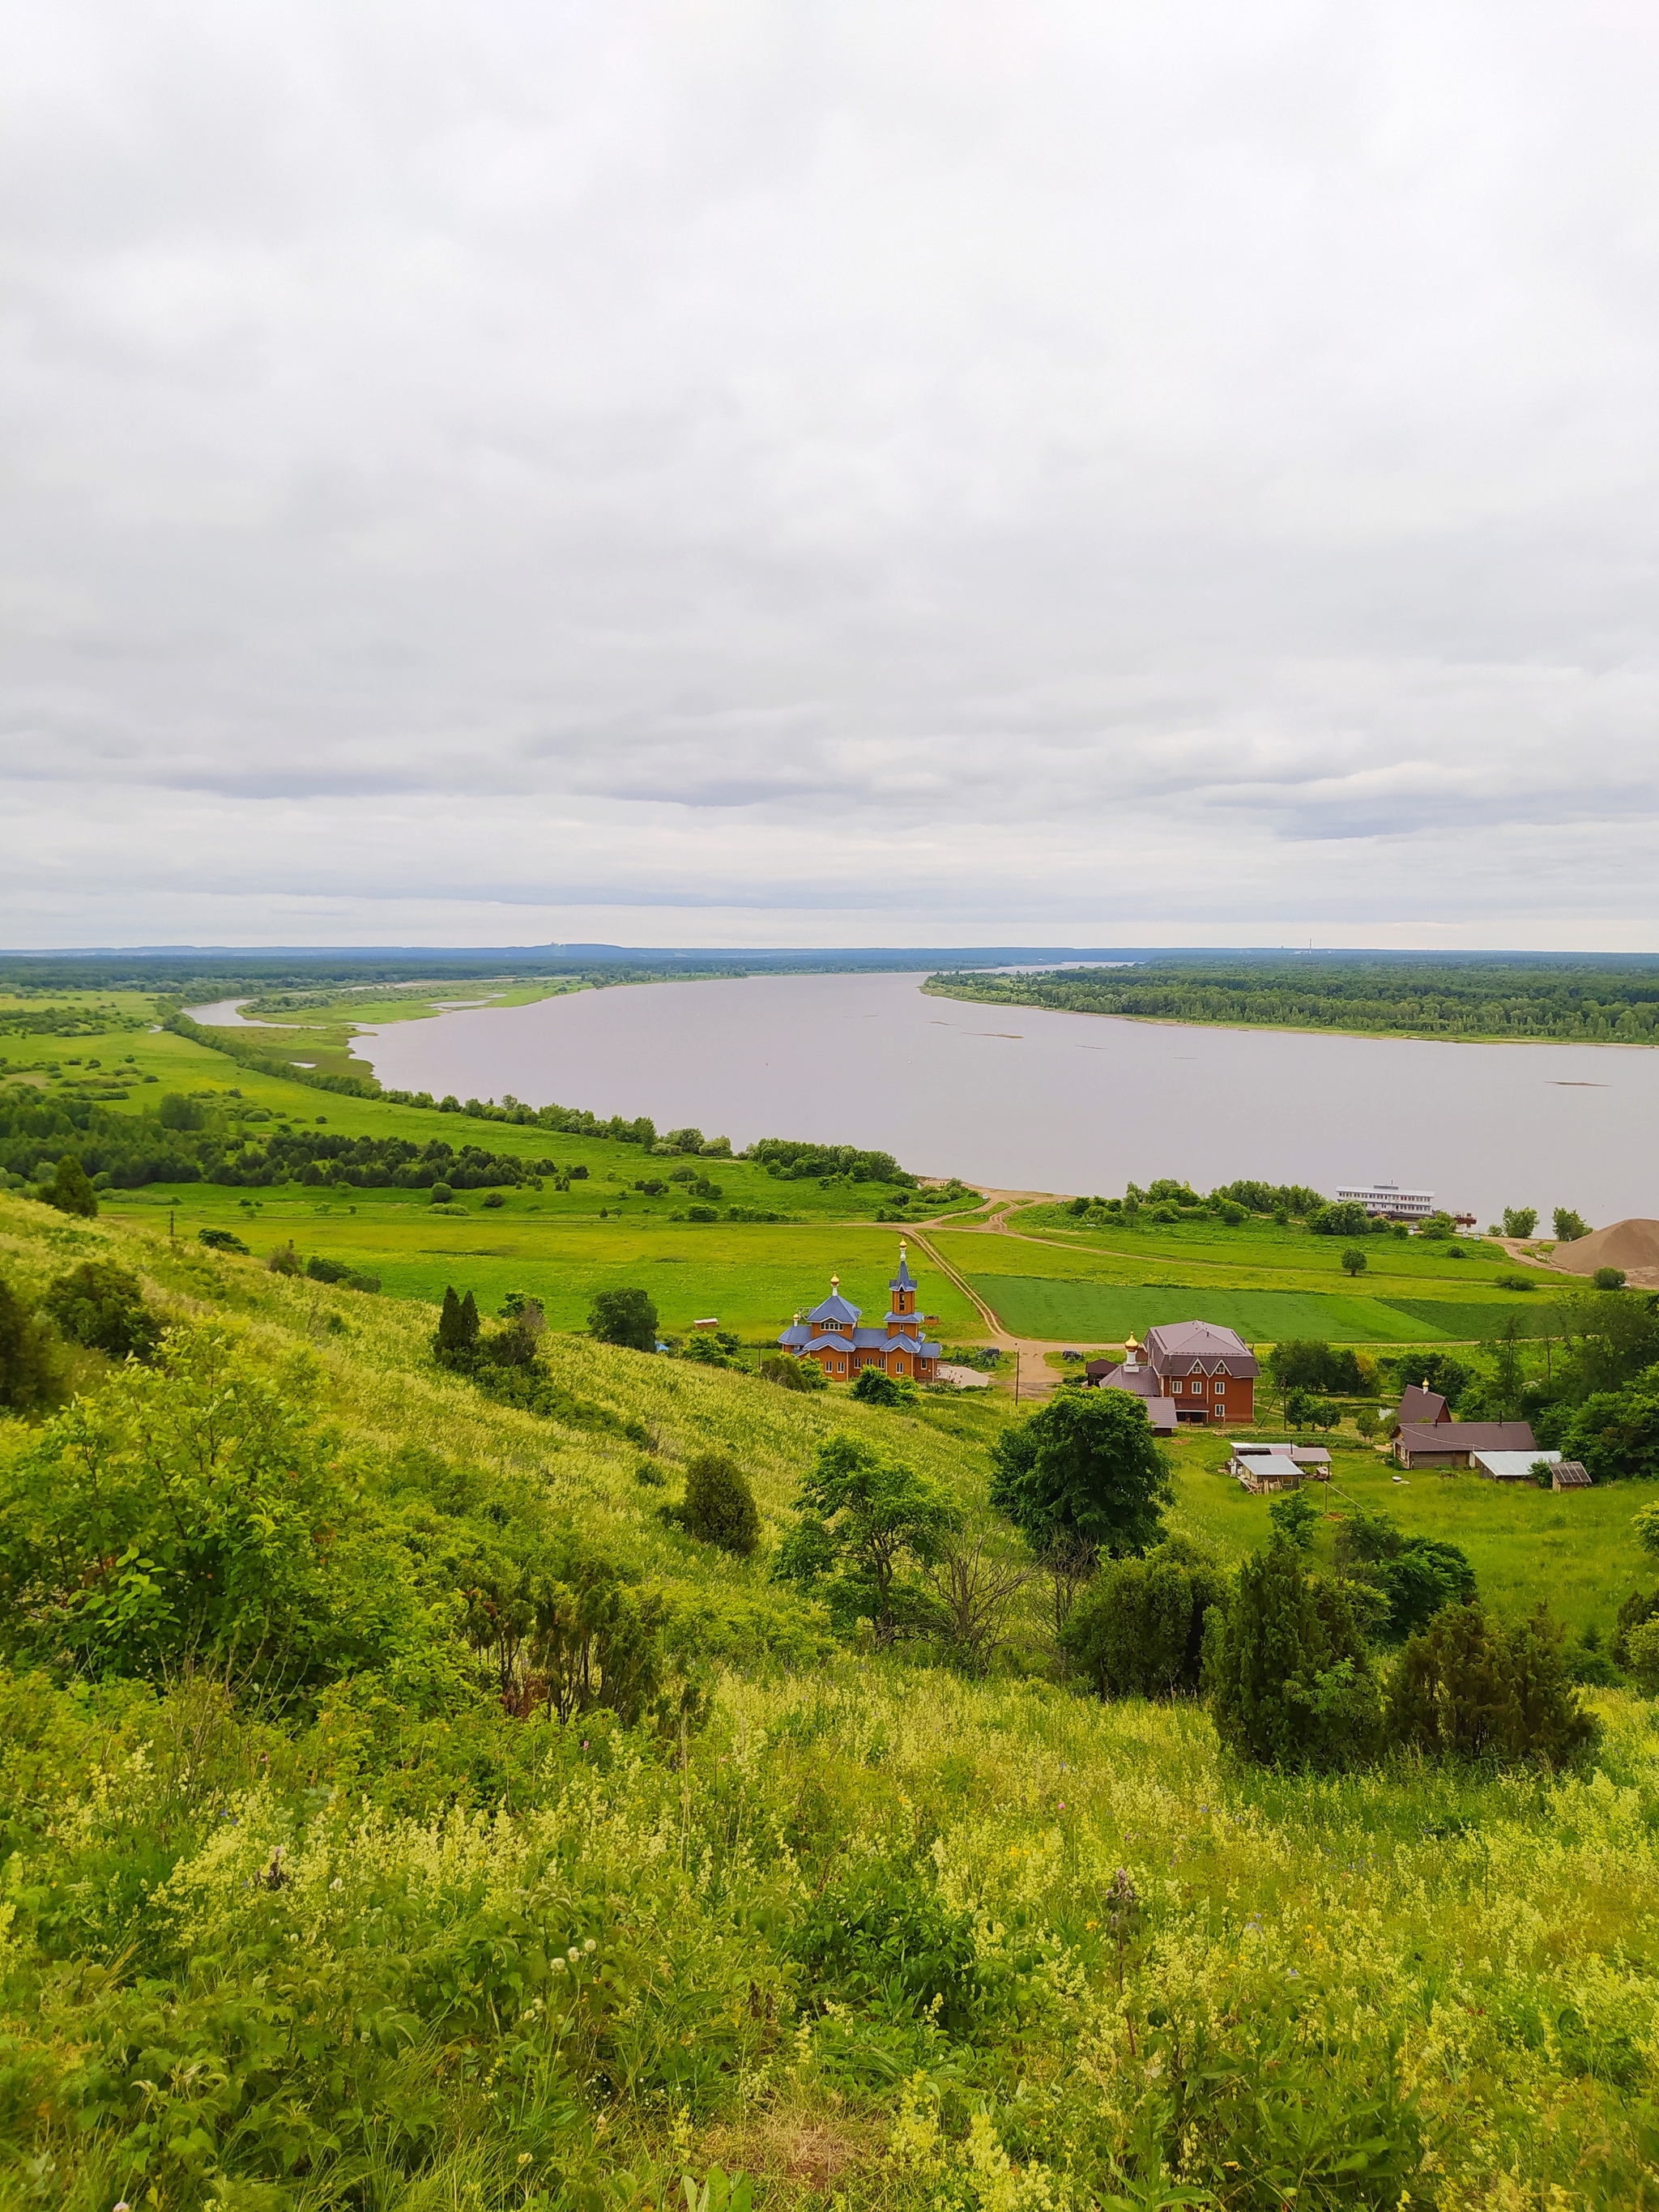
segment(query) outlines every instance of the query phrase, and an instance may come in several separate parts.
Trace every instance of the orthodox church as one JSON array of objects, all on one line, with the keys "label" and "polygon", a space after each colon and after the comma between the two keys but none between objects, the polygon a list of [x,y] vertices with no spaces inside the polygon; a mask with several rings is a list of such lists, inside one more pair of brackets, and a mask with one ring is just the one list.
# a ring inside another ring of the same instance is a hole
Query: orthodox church
[{"label": "orthodox church", "polygon": [[799,1358],[814,1359],[828,1379],[848,1380],[867,1367],[878,1367],[890,1375],[925,1382],[936,1380],[942,1346],[925,1338],[926,1316],[916,1313],[916,1283],[908,1268],[905,1244],[902,1239],[899,1268],[889,1285],[890,1308],[881,1325],[860,1327],[860,1310],[841,1296],[838,1275],[831,1279],[830,1297],[803,1317],[799,1313],[777,1340],[781,1349]]}]

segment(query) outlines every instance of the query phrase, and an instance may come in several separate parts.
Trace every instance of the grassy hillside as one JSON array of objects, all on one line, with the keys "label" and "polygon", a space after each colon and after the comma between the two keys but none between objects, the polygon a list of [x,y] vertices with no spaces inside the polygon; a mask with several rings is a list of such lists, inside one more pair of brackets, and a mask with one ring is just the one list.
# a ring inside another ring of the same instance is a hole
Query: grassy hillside
[{"label": "grassy hillside", "polygon": [[[1607,1730],[1594,1774],[1557,1778],[1395,1765],[1343,1780],[1302,1780],[1231,1765],[1200,1707],[1098,1703],[1053,1679],[1040,1585],[1029,1592],[1009,1664],[988,1680],[964,1680],[919,1645],[877,1655],[770,1578],[769,1563],[817,1443],[843,1429],[890,1448],[977,1506],[993,1441],[1018,1414],[992,1393],[891,1413],[553,1335],[538,1354],[565,1396],[558,1419],[512,1411],[432,1363],[429,1307],[281,1277],[125,1220],[70,1221],[29,1200],[0,1199],[0,1272],[31,1297],[75,1261],[109,1255],[141,1272],[178,1345],[216,1334],[230,1348],[214,1406],[189,1425],[173,1386],[85,1358],[88,1449],[134,1391],[159,1481],[181,1447],[267,1389],[295,1415],[293,1463],[325,1485],[319,1556],[360,1547],[364,1607],[405,1588],[423,1640],[281,1698],[195,1672],[74,1680],[54,1668],[0,1676],[0,2202],[74,2207],[653,2208],[684,2204],[682,2179],[740,2169],[779,2212],[1019,2212],[1113,2206],[1550,2208],[1659,2202],[1650,2117],[1659,2060],[1659,1729],[1633,1693],[1595,1693]],[[602,1705],[570,1719],[504,1711],[472,1586],[489,1530],[507,1547],[533,1527],[617,1560],[670,1633],[679,1697],[627,1726]],[[1546,1586],[1606,1621],[1636,1567],[1633,1486],[1559,1499],[1439,1478],[1394,1486],[1379,1461],[1341,1447],[1333,1499],[1382,1494],[1403,1522],[1463,1540],[1494,1603],[1519,1607]],[[747,1562],[693,1541],[663,1516],[694,1453],[714,1445],[741,1460],[763,1509],[763,1548]],[[1223,1477],[1216,1438],[1180,1440],[1175,1524],[1235,1558],[1264,1537],[1267,1509]],[[15,1477],[42,1448],[40,1427],[0,1418],[0,1467]]]}]

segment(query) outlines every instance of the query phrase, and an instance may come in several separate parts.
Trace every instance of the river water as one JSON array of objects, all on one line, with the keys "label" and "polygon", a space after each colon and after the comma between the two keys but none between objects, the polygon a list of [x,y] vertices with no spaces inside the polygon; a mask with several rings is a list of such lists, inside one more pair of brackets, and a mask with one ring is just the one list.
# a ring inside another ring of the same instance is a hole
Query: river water
[{"label": "river water", "polygon": [[[606,988],[508,1009],[461,1011],[385,1027],[358,1048],[388,1086],[558,1103],[728,1135],[738,1148],[762,1134],[807,1138],[887,1150],[918,1173],[957,1173],[979,1186],[1120,1194],[1126,1182],[1172,1175],[1204,1189],[1240,1176],[1334,1188],[1372,1177],[1436,1191],[1442,1204],[1493,1221],[1504,1205],[1572,1206],[1593,1223],[1659,1213],[1659,1050],[1552,1045],[1462,1044],[1176,1025],[953,1001],[922,994],[920,975],[887,975],[753,978]],[[195,1010],[198,1019],[235,1019],[229,1006]]]}]

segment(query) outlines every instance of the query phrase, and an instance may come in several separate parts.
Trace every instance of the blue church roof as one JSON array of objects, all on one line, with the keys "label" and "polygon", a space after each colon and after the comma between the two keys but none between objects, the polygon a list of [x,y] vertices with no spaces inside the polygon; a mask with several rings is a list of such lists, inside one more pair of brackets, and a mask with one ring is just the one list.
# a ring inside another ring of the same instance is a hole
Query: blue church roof
[{"label": "blue church roof", "polygon": [[890,1282],[889,1288],[892,1290],[908,1289],[913,1290],[916,1287],[915,1281],[908,1269],[905,1247],[902,1240],[900,1265],[896,1274]]},{"label": "blue church roof", "polygon": [[859,1321],[861,1310],[853,1305],[839,1294],[839,1278],[832,1278],[831,1296],[811,1310],[806,1317],[810,1322],[820,1323],[842,1322],[855,1325]]}]

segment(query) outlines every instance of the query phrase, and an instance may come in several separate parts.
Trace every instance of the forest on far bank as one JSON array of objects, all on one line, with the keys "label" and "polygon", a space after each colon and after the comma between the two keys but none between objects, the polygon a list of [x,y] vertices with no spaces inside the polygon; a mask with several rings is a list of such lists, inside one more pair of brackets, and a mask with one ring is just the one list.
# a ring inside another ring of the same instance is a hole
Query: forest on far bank
[{"label": "forest on far bank", "polygon": [[1367,954],[1173,961],[1162,957],[1131,965],[1018,974],[937,972],[923,988],[936,995],[975,1001],[1193,1024],[1324,1030],[1407,1036],[1650,1044],[1659,1042],[1659,962],[1565,962],[1558,957],[1454,961]]}]

